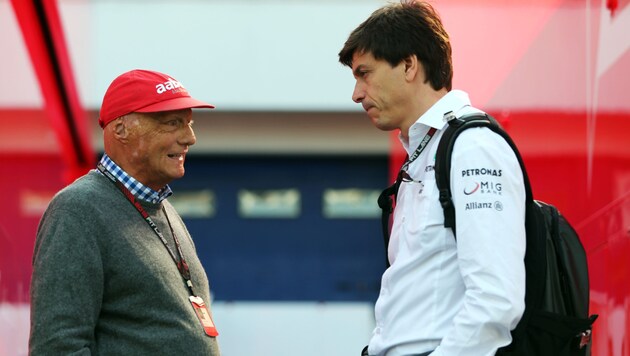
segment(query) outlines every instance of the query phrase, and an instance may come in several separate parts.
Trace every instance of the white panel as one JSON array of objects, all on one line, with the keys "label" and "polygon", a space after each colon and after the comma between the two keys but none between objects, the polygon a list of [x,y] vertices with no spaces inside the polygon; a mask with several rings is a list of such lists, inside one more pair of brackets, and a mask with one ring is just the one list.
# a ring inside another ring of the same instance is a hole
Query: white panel
[{"label": "white panel", "polygon": [[[296,0],[290,1],[268,0],[160,0],[59,0],[60,11],[80,96],[87,109],[98,109],[107,86],[120,73],[135,68],[156,69],[172,75],[186,85],[193,95],[217,105],[217,111],[361,111],[360,106],[350,101],[354,82],[350,71],[338,63],[337,54],[349,33],[373,11],[389,1],[383,0]],[[476,104],[486,109],[565,109],[578,110],[585,107],[583,89],[570,80],[557,82],[542,91],[539,83],[546,81],[545,71],[565,71],[571,77],[584,72],[577,61],[566,62],[562,47],[556,44],[564,39],[577,41],[568,55],[582,57],[582,31],[585,7],[581,6],[556,7],[523,1],[517,6],[480,6],[458,1],[442,1],[435,4],[444,21],[454,46],[455,86],[468,91]],[[40,107],[43,101],[8,0],[0,0],[0,53],[11,53],[0,57],[0,76],[6,85],[0,86],[0,106]],[[605,16],[592,31],[601,34],[597,70],[606,71],[628,51],[628,41],[624,31],[627,27],[628,8],[611,20]],[[497,48],[510,48],[512,38],[524,36],[533,43],[534,52],[520,53],[511,50],[497,51]],[[598,103],[598,108],[627,108],[625,96],[621,94],[604,96]],[[538,25],[525,28],[516,19]],[[502,42],[481,40],[490,36]],[[470,26],[472,18],[477,23],[485,26]],[[497,37],[496,28],[502,28],[502,35]],[[506,84],[506,74],[514,78]],[[503,85],[496,94],[497,85]]]},{"label": "white panel", "polygon": [[28,342],[30,323],[30,315],[29,304],[21,303],[22,304],[4,303],[0,302],[0,355],[25,356],[28,354]]},{"label": "white panel", "polygon": [[23,40],[20,28],[14,14],[13,8],[8,0],[0,0],[0,76],[2,83],[0,86],[0,107],[23,108],[38,108],[43,105],[43,101],[35,73],[34,73],[26,47]]},{"label": "white panel", "polygon": [[375,9],[385,2],[379,1],[343,2],[296,1],[292,2],[262,1],[189,1],[156,2],[140,1],[103,1],[90,3],[92,20],[92,38],[89,51],[94,61],[92,69],[82,73],[87,106],[97,108],[104,92],[113,78],[124,71],[135,68],[155,69],[172,75],[186,86],[193,95],[216,105],[219,110],[360,110],[359,106],[350,101],[354,82],[350,70],[339,63],[337,55],[349,33]]},{"label": "white panel", "polygon": [[373,304],[367,303],[302,303],[244,302],[232,303],[220,302],[212,304],[213,316],[219,332],[219,343],[222,354],[226,356],[241,355],[264,355],[339,356],[358,355],[368,342],[374,327]]},{"label": "white panel", "polygon": [[[369,339],[374,326],[373,307],[372,303],[360,303],[356,302],[340,303],[233,302],[215,302],[212,307],[214,320],[219,332],[219,344],[223,356],[255,355],[345,356],[350,355],[358,355]],[[26,356],[28,351],[29,319],[29,304],[20,304],[0,303],[0,355]]]}]

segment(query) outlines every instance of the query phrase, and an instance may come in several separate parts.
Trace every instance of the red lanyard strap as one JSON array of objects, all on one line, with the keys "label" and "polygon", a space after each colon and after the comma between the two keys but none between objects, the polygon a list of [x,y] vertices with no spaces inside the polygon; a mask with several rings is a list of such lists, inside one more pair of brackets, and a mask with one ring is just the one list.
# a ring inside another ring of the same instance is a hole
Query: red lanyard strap
[{"label": "red lanyard strap", "polygon": [[194,295],[190,272],[186,261],[178,238],[173,229],[169,218],[164,207],[162,209],[172,234],[173,238],[179,258],[179,260],[169,246],[167,241],[164,236],[150,216],[131,192],[113,175],[100,163],[97,166],[98,170],[105,176],[122,192],[125,197],[140,214],[145,221],[158,237],[166,248],[175,263],[191,294]]}]

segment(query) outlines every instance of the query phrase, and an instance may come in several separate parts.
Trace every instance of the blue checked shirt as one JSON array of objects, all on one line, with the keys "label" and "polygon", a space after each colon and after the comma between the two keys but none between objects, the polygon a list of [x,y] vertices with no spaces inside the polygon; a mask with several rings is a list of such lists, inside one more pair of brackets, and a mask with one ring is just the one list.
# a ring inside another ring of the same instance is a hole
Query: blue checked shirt
[{"label": "blue checked shirt", "polygon": [[[100,162],[108,172],[109,172],[127,188],[133,195],[136,199],[155,204],[161,203],[161,202],[172,194],[171,188],[167,185],[159,191],[156,191],[144,185],[129,175],[113,161],[109,158],[107,154],[103,154]],[[100,173],[97,169],[96,171]]]}]

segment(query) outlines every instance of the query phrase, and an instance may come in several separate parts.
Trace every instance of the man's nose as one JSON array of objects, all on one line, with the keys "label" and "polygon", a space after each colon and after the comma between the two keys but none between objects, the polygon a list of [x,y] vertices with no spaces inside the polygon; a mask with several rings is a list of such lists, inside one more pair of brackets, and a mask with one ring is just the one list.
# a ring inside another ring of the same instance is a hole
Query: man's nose
[{"label": "man's nose", "polygon": [[185,126],[179,140],[182,145],[186,145],[190,146],[195,144],[196,142],[196,137],[193,130],[192,126],[188,125],[185,125]]},{"label": "man's nose", "polygon": [[352,96],[352,100],[356,103],[361,103],[365,96],[365,92],[362,85],[357,81],[355,84],[354,90]]}]

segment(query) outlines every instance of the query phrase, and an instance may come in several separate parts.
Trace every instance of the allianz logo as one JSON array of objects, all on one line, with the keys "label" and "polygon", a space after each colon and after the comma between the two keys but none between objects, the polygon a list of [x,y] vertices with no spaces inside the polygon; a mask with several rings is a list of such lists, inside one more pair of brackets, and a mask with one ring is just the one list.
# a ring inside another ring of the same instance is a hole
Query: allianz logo
[{"label": "allianz logo", "polygon": [[184,91],[185,89],[181,83],[180,82],[169,77],[169,78],[166,82],[156,85],[156,91],[159,95],[167,91],[171,91],[175,92]]}]

